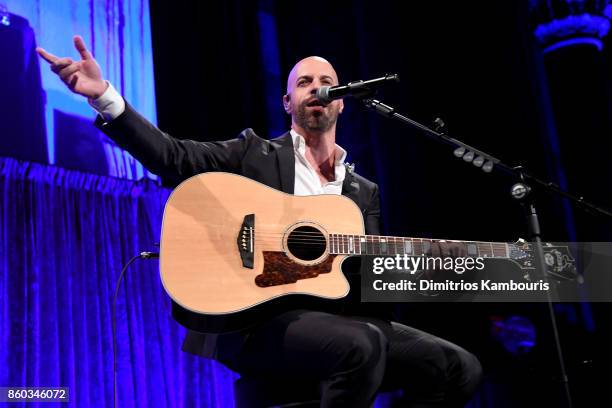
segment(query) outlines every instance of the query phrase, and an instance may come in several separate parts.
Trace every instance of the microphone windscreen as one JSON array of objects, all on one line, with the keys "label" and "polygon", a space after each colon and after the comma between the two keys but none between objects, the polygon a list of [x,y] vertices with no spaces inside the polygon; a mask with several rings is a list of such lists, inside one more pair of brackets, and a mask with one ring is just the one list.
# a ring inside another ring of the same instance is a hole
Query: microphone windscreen
[{"label": "microphone windscreen", "polygon": [[329,91],[331,87],[329,86],[323,86],[319,88],[318,88],[316,92],[316,97],[321,103],[326,104],[330,103],[332,100],[329,96]]}]

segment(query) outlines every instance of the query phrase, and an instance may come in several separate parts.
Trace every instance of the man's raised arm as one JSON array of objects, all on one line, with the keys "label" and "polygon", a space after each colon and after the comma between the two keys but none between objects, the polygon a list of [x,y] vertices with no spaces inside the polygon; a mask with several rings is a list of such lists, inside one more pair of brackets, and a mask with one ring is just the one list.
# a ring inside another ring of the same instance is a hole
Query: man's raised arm
[{"label": "man's raised arm", "polygon": [[100,115],[96,121],[96,126],[137,159],[150,171],[176,183],[195,174],[210,171],[219,171],[238,172],[241,160],[253,133],[245,130],[239,138],[221,142],[199,142],[175,139],[161,131],[133,109],[103,76],[100,67],[80,36],[74,36],[74,44],[81,57],[79,62],[67,57],[58,57],[39,47],[36,52],[49,63],[51,68],[72,92],[86,97],[91,105]]}]

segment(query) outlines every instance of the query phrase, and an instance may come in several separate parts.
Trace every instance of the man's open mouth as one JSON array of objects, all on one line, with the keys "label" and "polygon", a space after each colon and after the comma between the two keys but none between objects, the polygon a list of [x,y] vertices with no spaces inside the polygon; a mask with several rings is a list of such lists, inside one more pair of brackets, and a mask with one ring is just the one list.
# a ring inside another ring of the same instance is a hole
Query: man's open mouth
[{"label": "man's open mouth", "polygon": [[319,99],[314,99],[306,104],[307,107],[312,107],[317,106],[324,107],[327,105],[325,105],[318,100]]}]

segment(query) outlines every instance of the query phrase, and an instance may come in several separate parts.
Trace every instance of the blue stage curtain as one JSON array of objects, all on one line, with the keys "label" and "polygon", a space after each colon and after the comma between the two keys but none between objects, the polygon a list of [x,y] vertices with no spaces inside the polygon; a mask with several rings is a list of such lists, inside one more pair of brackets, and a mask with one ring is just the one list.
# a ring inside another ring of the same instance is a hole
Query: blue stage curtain
[{"label": "blue stage curtain", "polygon": [[[95,175],[0,157],[1,228],[0,253],[0,386],[70,386],[71,406],[112,406],[113,391],[111,302],[119,272],[128,259],[143,250],[152,250],[159,237],[163,208],[169,192],[150,181],[137,182]],[[158,272],[158,262],[139,260],[128,271],[120,291],[118,305],[118,381],[119,407],[172,406],[231,407],[233,403],[232,384],[236,375],[218,363],[183,353],[180,349],[185,330],[172,319],[169,299],[162,286]]]}]

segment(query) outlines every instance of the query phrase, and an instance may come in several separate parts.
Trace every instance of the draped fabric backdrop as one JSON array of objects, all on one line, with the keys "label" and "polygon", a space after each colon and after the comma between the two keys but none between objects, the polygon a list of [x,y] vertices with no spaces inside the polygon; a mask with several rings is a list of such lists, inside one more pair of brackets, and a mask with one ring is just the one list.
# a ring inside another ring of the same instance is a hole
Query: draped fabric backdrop
[{"label": "draped fabric backdrop", "polygon": [[[153,243],[158,242],[163,206],[169,192],[148,181],[135,182],[2,158],[0,162],[0,194],[2,198],[0,222],[2,237],[0,244],[0,386],[25,386],[70,387],[71,406],[111,407],[113,394],[111,302],[121,267],[134,255],[143,250],[154,250]],[[172,319],[169,299],[164,292],[158,273],[158,262],[139,260],[129,268],[119,293],[118,304],[118,379],[119,407],[195,406],[206,407],[227,407],[233,404],[232,383],[236,375],[219,364],[179,351],[185,330]]]}]

